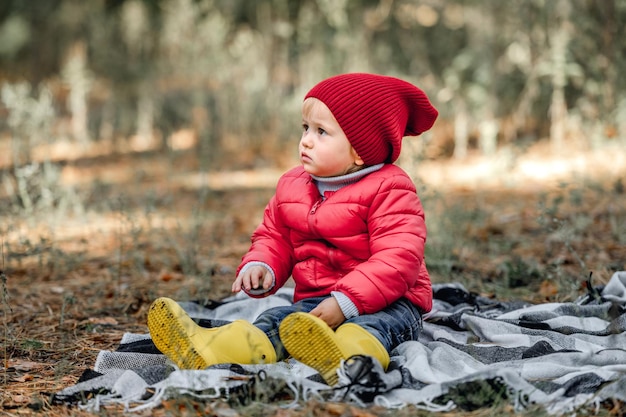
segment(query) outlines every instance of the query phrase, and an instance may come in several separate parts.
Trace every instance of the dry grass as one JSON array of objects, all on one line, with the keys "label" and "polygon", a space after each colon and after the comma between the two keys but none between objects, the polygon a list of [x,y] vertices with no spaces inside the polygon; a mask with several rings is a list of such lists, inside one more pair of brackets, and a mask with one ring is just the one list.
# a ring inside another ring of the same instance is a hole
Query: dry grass
[{"label": "dry grass", "polygon": [[[49,394],[75,383],[84,370],[92,367],[99,350],[116,348],[124,332],[146,332],[146,308],[155,297],[165,294],[177,299],[218,299],[228,295],[233,273],[270,196],[276,176],[275,172],[199,175],[191,153],[182,153],[175,157],[151,154],[96,159],[65,165],[61,177],[64,184],[73,184],[83,198],[82,211],[54,211],[24,215],[14,211],[0,216],[2,247],[2,339],[3,368],[0,374],[0,415],[40,414],[53,416],[92,415],[74,408],[49,405]],[[626,269],[626,196],[623,180],[624,164],[618,174],[606,172],[550,182],[502,176],[506,181],[479,187],[480,178],[460,185],[441,181],[424,182],[421,193],[427,210],[430,234],[428,259],[435,282],[457,281],[476,292],[499,298],[526,298],[537,302],[570,300],[581,294],[589,271],[593,271],[595,283],[607,282],[614,270]],[[346,404],[306,404],[298,409],[284,409],[275,404],[256,403],[233,409],[223,402],[200,403],[181,400],[165,402],[159,409],[140,414],[152,415],[281,416],[394,416],[427,415],[413,408],[394,410],[371,408],[366,410]],[[509,405],[503,403],[491,409],[465,413],[441,413],[445,416],[514,415]],[[104,415],[123,415],[123,409],[113,408],[100,412]],[[236,187],[224,187],[225,180],[237,179]],[[604,415],[620,415],[615,411],[602,408]],[[453,164],[436,168],[449,173]],[[428,178],[427,171],[419,170],[418,177]],[[0,196],[5,204],[11,196]],[[535,409],[523,415],[537,415]]]}]

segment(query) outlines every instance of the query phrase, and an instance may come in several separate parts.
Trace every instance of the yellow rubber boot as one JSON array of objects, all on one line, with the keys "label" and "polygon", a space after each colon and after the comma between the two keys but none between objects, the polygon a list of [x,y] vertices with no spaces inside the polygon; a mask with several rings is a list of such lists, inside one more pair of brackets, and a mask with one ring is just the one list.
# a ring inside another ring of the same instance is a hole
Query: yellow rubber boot
[{"label": "yellow rubber boot", "polygon": [[293,358],[317,370],[325,381],[331,386],[336,385],[338,381],[337,370],[343,361],[356,354],[368,355],[377,358],[386,370],[390,360],[388,353],[384,347],[374,336],[358,325],[349,323],[342,325],[335,332],[322,320],[308,313],[298,312],[289,315],[280,323],[279,332],[281,340],[286,349]]},{"label": "yellow rubber boot", "polygon": [[347,323],[338,327],[335,333],[343,348],[347,352],[348,357],[359,354],[371,356],[377,359],[385,371],[389,365],[390,361],[389,353],[378,339],[362,327],[353,323]]},{"label": "yellow rubber boot", "polygon": [[195,323],[176,301],[168,298],[159,298],[152,303],[148,315],[148,326],[151,337],[157,348],[171,360],[181,369],[203,369],[212,365],[224,363],[255,364],[276,362],[276,351],[265,333],[247,321],[239,320],[217,328],[203,328]]}]

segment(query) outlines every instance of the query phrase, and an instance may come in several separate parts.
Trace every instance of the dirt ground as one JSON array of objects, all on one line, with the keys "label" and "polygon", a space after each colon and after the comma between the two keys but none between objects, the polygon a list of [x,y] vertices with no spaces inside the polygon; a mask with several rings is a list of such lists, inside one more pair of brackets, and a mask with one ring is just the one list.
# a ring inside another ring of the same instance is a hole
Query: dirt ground
[{"label": "dirt ground", "polygon": [[[2,235],[2,342],[3,366],[0,376],[0,415],[88,415],[80,410],[49,404],[51,394],[75,383],[86,368],[92,368],[98,351],[116,348],[124,332],[146,333],[146,310],[153,299],[164,294],[180,300],[199,299],[219,299],[227,295],[239,260],[248,246],[250,233],[261,219],[262,211],[273,190],[276,174],[273,170],[242,171],[217,174],[201,174],[188,155],[174,157],[159,155],[125,155],[64,164],[60,180],[77,190],[80,202],[70,199],[64,210],[33,212],[28,215],[7,214],[0,217]],[[452,168],[433,164],[427,170],[439,181],[424,185],[424,203],[432,219],[432,268],[433,282],[460,282],[473,291],[497,298],[519,297],[536,301],[567,301],[583,293],[588,272],[593,272],[594,285],[607,282],[613,271],[626,269],[626,183],[623,170],[598,176],[571,176],[567,183],[557,179],[549,182],[526,178],[509,185],[497,181],[478,187],[470,181],[469,162],[455,183]],[[265,415],[340,415],[361,416],[388,415],[389,410],[363,410],[345,405],[317,405],[299,410],[265,409]],[[225,404],[203,405],[196,409],[183,409],[168,403],[148,414],[253,415],[259,411],[226,410]],[[107,414],[121,413],[122,409],[110,409]]]}]

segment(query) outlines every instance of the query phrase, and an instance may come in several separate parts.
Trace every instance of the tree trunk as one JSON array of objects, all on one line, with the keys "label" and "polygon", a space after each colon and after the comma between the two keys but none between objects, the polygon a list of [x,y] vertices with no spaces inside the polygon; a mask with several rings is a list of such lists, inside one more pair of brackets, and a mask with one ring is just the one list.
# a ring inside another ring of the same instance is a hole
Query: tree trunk
[{"label": "tree trunk", "polygon": [[550,117],[551,121],[550,132],[550,141],[552,149],[556,153],[560,153],[564,147],[566,128],[568,113],[565,98],[564,91],[567,81],[567,49],[569,42],[568,26],[569,22],[569,5],[567,0],[561,0],[557,6],[560,16],[561,23],[552,36],[552,62],[553,66],[552,79],[553,88],[550,109]]},{"label": "tree trunk", "polygon": [[76,42],[69,50],[68,55],[63,72],[64,79],[69,88],[68,108],[71,115],[71,128],[72,136],[84,145],[89,141],[88,126],[88,108],[87,99],[91,85],[91,78],[88,72],[86,46],[84,42]]},{"label": "tree trunk", "polygon": [[463,100],[459,100],[454,112],[454,158],[459,159],[463,159],[467,156],[469,129],[469,116],[467,112],[466,106]]}]

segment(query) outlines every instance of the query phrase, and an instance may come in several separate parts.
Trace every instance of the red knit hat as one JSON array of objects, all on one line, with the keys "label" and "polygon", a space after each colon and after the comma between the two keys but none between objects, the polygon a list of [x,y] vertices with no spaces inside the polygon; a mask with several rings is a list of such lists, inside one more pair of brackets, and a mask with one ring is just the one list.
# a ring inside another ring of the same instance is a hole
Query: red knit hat
[{"label": "red knit hat", "polygon": [[393,77],[361,73],[351,73],[332,77],[320,82],[309,91],[305,98],[317,98],[328,107],[358,154],[368,166],[384,162],[393,163],[399,156],[403,136],[417,136],[431,128],[438,114],[423,91],[408,82]]}]

